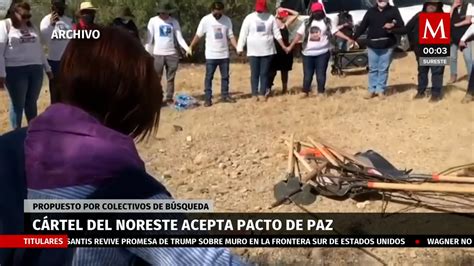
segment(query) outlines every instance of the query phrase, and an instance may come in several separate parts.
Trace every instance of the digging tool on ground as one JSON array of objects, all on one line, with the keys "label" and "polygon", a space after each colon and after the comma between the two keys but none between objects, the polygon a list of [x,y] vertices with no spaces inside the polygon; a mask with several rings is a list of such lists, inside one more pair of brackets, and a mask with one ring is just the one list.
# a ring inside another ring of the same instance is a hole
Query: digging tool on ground
[{"label": "digging tool on ground", "polygon": [[295,147],[294,138],[294,134],[292,134],[288,143],[288,162],[286,175],[284,180],[277,183],[274,187],[274,196],[277,200],[283,203],[286,201],[287,197],[295,191],[299,190],[301,186],[299,176],[295,175],[295,171],[296,167],[295,168],[294,145]]},{"label": "digging tool on ground", "polygon": [[296,187],[286,195],[280,194],[280,198],[276,198],[276,202],[271,205],[270,209],[277,207],[284,203],[286,201],[290,199],[294,202],[298,204],[305,205],[309,205],[313,203],[316,199],[317,195],[317,191],[316,191],[314,186],[307,183],[319,175],[318,174],[327,166],[327,163],[323,163],[314,169],[310,172],[302,179],[302,183],[299,183],[297,189]]},{"label": "digging tool on ground", "polygon": [[[367,168],[372,168],[374,167],[356,158],[355,156],[345,152],[343,150],[339,149],[336,147],[329,145],[326,143],[320,141],[321,144],[323,145],[332,152],[335,152],[339,154],[339,156],[343,156],[344,157],[348,160],[353,162],[354,163]],[[315,148],[313,147],[315,146],[310,143],[304,142],[300,142],[302,145],[311,148]],[[288,141],[288,138],[284,137],[280,137],[284,140]]]},{"label": "digging tool on ground", "polygon": [[344,197],[348,195],[351,190],[359,188],[364,188],[376,190],[397,191],[425,192],[438,192],[451,193],[470,194],[474,194],[474,186],[470,185],[436,184],[425,183],[419,184],[414,184],[386,183],[382,182],[362,181],[358,181],[354,182],[348,183],[341,185],[337,185],[329,184],[319,188],[324,190],[328,192],[321,192],[321,194],[328,195],[332,194],[332,195],[340,197]]},{"label": "digging tool on ground", "polygon": [[457,183],[463,183],[474,184],[474,178],[472,177],[462,176],[442,175],[435,174],[433,175],[427,175],[419,174],[421,175],[413,174],[411,176],[410,174],[410,179],[420,179],[432,182],[442,183],[440,182]]},{"label": "digging tool on ground", "polygon": [[[337,167],[337,166],[341,166],[340,165],[337,160],[331,153],[327,151],[323,145],[314,141],[314,140],[309,137],[308,138],[308,139],[323,155],[330,163]],[[343,160],[340,162],[342,163],[345,161]]]}]

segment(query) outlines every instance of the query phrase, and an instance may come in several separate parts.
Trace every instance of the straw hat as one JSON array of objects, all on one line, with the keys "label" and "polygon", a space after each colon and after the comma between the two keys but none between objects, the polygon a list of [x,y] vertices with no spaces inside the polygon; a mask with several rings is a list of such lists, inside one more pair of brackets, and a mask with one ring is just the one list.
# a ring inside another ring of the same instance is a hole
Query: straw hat
[{"label": "straw hat", "polygon": [[91,2],[87,1],[86,2],[82,2],[80,5],[79,11],[83,10],[95,10],[99,9],[95,7]]}]

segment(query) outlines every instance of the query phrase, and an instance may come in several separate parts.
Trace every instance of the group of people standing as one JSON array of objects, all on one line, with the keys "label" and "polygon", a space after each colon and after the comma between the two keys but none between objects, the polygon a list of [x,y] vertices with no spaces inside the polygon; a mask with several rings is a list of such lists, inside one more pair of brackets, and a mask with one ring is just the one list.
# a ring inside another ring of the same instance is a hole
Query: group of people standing
[{"label": "group of people standing", "polygon": [[[327,70],[331,55],[332,40],[337,38],[346,42],[346,47],[352,47],[361,35],[367,31],[369,67],[367,100],[376,97],[384,98],[393,51],[397,43],[397,34],[407,34],[418,61],[420,54],[418,39],[418,14],[405,26],[398,9],[390,5],[388,0],[376,0],[376,5],[368,10],[356,32],[346,35],[337,21],[331,21],[326,15],[324,5],[316,0],[311,5],[309,18],[296,29],[296,36],[290,40],[290,29],[298,18],[298,12],[284,8],[278,8],[275,15],[269,13],[266,0],[256,0],[255,10],[244,19],[238,39],[234,36],[232,20],[224,14],[225,6],[220,0],[211,4],[211,13],[201,19],[192,42],[188,45],[183,36],[180,24],[172,15],[177,11],[172,1],[160,1],[155,17],[149,20],[145,48],[154,58],[155,68],[160,79],[166,71],[165,103],[172,104],[175,90],[175,79],[180,59],[185,56],[191,56],[200,40],[205,37],[206,74],[204,84],[205,106],[212,106],[212,83],[217,67],[221,74],[221,102],[236,102],[229,94],[230,45],[242,56],[245,48],[251,71],[250,83],[252,96],[257,100],[270,97],[277,72],[281,73],[283,93],[288,91],[289,73],[293,68],[293,51],[296,45],[302,44],[304,77],[303,88],[304,98],[309,96],[314,76],[317,82],[317,96],[324,96],[326,91]],[[90,2],[82,2],[77,13],[77,24],[65,14],[66,6],[65,0],[51,0],[51,13],[43,17],[38,30],[31,22],[31,7],[27,2],[14,3],[0,29],[0,50],[4,52],[0,59],[0,88],[7,88],[11,100],[10,121],[13,128],[20,128],[24,110],[28,122],[37,115],[37,103],[45,71],[49,80],[51,103],[57,102],[59,97],[55,79],[68,40],[51,39],[54,30],[97,28],[95,21],[97,8]],[[457,66],[457,50],[462,50],[470,78],[468,93],[462,102],[471,102],[474,98],[474,78],[472,74],[472,45],[469,41],[474,32],[472,21],[474,13],[472,5],[461,0],[454,0],[451,10],[452,33],[451,56],[451,83],[458,81]],[[440,101],[442,96],[444,66],[418,66],[418,92],[414,99],[424,98],[428,83],[428,72],[432,72],[432,101]],[[123,28],[139,39],[139,32],[133,20],[134,16],[129,8],[123,8],[121,14],[113,21],[113,25]],[[427,0],[421,12],[443,12],[443,3],[438,0]],[[48,49],[48,56],[43,52],[41,39]]]},{"label": "group of people standing", "polygon": [[[31,21],[31,5],[26,2],[19,2],[12,4],[5,19],[0,24],[0,50],[4,56],[0,56],[0,89],[7,89],[10,100],[10,126],[15,129],[21,127],[24,112],[28,123],[37,116],[37,102],[42,88],[44,73],[46,72],[49,82],[50,102],[55,103],[60,99],[55,77],[58,73],[62,56],[69,42],[67,39],[52,39],[53,31],[57,30],[86,29],[93,29],[97,27],[95,20],[97,9],[91,2],[82,2],[76,14],[77,23],[73,23],[73,18],[66,16],[66,0],[51,0],[51,12],[41,20],[39,30]],[[138,30],[132,20],[133,16],[128,8],[124,8],[118,18],[115,19],[113,25],[122,27],[129,30],[138,38]],[[47,47],[48,53],[44,53],[43,44]]]},{"label": "group of people standing", "polygon": [[[314,76],[316,76],[317,96],[325,96],[328,64],[331,56],[332,41],[336,38],[345,42],[345,47],[353,47],[360,36],[367,32],[368,57],[369,61],[368,90],[365,99],[377,97],[384,99],[394,50],[397,44],[397,34],[407,34],[418,61],[420,52],[417,36],[419,23],[417,14],[406,26],[397,7],[390,5],[389,0],[376,0],[376,5],[368,10],[355,33],[351,35],[344,34],[343,28],[338,21],[331,21],[326,15],[324,5],[321,1],[315,1],[310,5],[310,17],[297,28],[295,37],[291,40],[289,29],[300,15],[295,11],[283,8],[278,8],[275,15],[270,14],[265,0],[256,0],[255,10],[244,18],[238,40],[234,35],[230,18],[224,15],[224,4],[219,1],[212,4],[211,13],[202,18],[192,43],[188,46],[182,37],[179,24],[176,20],[169,17],[175,10],[168,4],[160,8],[158,16],[150,20],[148,45],[158,44],[152,52],[157,60],[157,70],[161,75],[164,66],[167,72],[168,87],[166,96],[168,104],[173,102],[174,82],[179,59],[177,51],[183,49],[188,56],[192,55],[195,47],[200,39],[205,36],[206,72],[204,86],[205,90],[205,106],[212,106],[212,81],[218,66],[221,73],[221,102],[236,102],[229,94],[229,48],[231,44],[239,56],[243,54],[245,48],[249,62],[251,75],[250,82],[252,96],[257,100],[271,96],[275,76],[277,72],[281,72],[283,94],[288,91],[288,74],[293,68],[293,51],[296,45],[302,44],[304,78],[303,87],[304,98],[309,96]],[[464,42],[462,37],[471,24],[472,5],[458,0],[454,0],[451,13],[453,38],[451,48],[451,83],[457,82],[457,50],[462,49],[469,75],[472,67],[472,46],[470,42]],[[442,100],[444,66],[418,66],[418,92],[414,99],[425,98],[428,85],[428,73],[432,72],[432,85],[431,101],[436,102]],[[441,0],[427,0],[420,12],[443,12]],[[164,23],[174,29],[168,29],[169,36],[159,27]],[[463,102],[468,102],[472,94],[470,89]],[[163,48],[166,43],[166,54]]]}]

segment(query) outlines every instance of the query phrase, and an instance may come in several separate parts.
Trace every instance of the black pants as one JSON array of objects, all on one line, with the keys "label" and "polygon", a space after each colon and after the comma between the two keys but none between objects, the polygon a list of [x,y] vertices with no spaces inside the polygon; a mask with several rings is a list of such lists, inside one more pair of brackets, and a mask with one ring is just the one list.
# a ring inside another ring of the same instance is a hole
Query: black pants
[{"label": "black pants", "polygon": [[[282,70],[281,72],[280,70],[282,83],[283,90],[287,90],[288,84],[289,71]],[[271,90],[274,85],[275,78],[277,74],[278,71],[276,70],[270,70],[269,75],[269,87]]]},{"label": "black pants", "polygon": [[471,72],[468,85],[467,94],[474,96],[474,73],[472,70]]},{"label": "black pants", "polygon": [[443,66],[422,66],[418,65],[418,92],[423,94],[426,90],[428,86],[428,80],[429,82],[428,74],[431,69],[432,95],[439,96],[442,94],[443,82],[443,76],[445,67]]}]

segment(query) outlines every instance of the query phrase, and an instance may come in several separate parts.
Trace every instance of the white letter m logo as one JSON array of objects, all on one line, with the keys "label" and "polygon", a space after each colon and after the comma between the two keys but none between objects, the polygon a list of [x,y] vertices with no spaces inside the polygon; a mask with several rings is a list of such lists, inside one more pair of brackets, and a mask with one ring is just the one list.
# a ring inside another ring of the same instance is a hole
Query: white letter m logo
[{"label": "white letter m logo", "polygon": [[433,29],[428,19],[426,22],[426,23],[423,36],[423,39],[427,39],[427,34],[429,30],[430,33],[432,38],[435,39],[439,31],[441,31],[441,39],[447,39],[445,30],[443,22],[443,20],[440,20],[435,32]]}]

